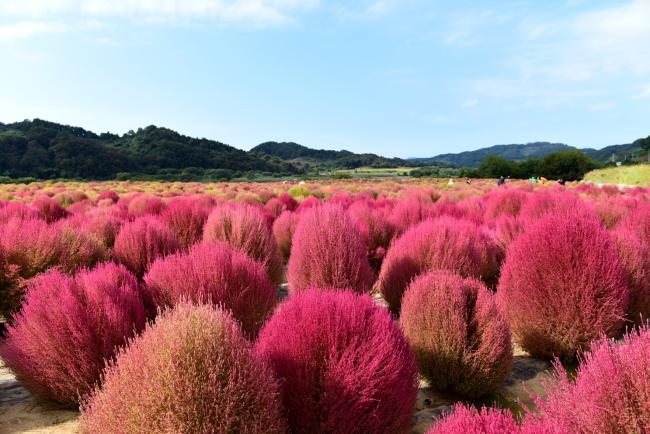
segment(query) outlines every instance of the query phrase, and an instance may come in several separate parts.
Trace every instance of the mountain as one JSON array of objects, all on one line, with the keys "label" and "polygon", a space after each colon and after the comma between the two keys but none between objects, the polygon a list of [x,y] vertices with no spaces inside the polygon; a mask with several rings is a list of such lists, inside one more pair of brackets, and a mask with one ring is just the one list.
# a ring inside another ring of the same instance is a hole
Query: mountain
[{"label": "mountain", "polygon": [[618,161],[633,158],[641,148],[638,140],[630,144],[608,146],[601,149],[586,148],[582,149],[559,143],[537,142],[522,144],[497,145],[476,150],[457,153],[450,153],[428,158],[408,158],[409,161],[425,164],[440,163],[457,167],[467,167],[476,168],[484,158],[490,155],[498,156],[509,160],[520,161],[530,158],[541,158],[550,153],[565,150],[580,150],[597,161],[605,163],[614,159]]},{"label": "mountain", "polygon": [[524,160],[528,158],[540,158],[551,152],[555,152],[574,148],[561,143],[535,142],[534,143],[522,144],[497,145],[472,151],[468,151],[457,153],[442,154],[431,158],[414,158],[408,160],[430,165],[433,161],[457,167],[477,167],[484,158],[490,155],[496,155],[509,160]]},{"label": "mountain", "polygon": [[390,168],[402,166],[416,166],[420,164],[413,162],[397,158],[388,158],[369,153],[359,154],[344,150],[339,151],[329,150],[317,150],[292,142],[266,142],[252,148],[249,153],[253,155],[265,155],[279,158],[285,161],[305,167],[316,166],[323,168],[336,169],[352,169],[361,167]]},{"label": "mountain", "polygon": [[67,178],[96,179],[108,179],[143,176],[161,179],[196,180],[205,179],[226,179],[236,176],[247,176],[253,174],[278,175],[289,175],[301,173],[302,169],[277,158],[252,154],[213,140],[188,137],[166,128],[151,126],[126,133],[121,136],[109,133],[97,134],[82,128],[59,124],[38,119],[8,124],[0,124],[0,175],[14,178],[31,177],[42,179]]}]

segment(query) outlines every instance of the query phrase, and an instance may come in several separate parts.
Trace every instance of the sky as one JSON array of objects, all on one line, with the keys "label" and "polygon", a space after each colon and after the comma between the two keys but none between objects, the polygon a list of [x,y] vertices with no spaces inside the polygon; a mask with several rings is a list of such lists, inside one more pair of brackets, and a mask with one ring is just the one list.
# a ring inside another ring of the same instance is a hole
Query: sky
[{"label": "sky", "polygon": [[541,141],[561,142],[580,147],[598,147],[629,142],[650,135],[650,0],[530,0],[475,1],[407,0],[0,0],[0,123],[37,118],[79,126],[98,132],[121,133],[149,125],[165,126],[191,136],[211,138],[245,150],[265,141],[294,141],[313,148],[340,149],[402,157],[425,157],[501,144]]}]

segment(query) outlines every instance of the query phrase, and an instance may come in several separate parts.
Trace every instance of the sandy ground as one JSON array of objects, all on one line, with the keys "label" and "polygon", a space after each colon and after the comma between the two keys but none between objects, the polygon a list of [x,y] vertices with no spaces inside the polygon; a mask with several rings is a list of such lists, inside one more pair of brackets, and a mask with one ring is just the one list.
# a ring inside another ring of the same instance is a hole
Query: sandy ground
[{"label": "sandy ground", "polygon": [[[66,410],[35,402],[30,395],[16,380],[14,376],[0,358],[0,434],[28,433],[57,434],[78,433],[78,412]],[[542,394],[542,380],[548,376],[550,364],[530,357],[516,348],[512,372],[492,399],[492,403],[496,399],[500,405],[515,408],[529,407],[533,405],[532,396]],[[424,434],[440,415],[451,408],[452,403],[459,401],[454,397],[434,392],[426,383],[422,382],[419,389],[413,421],[412,434]],[[287,297],[286,284],[280,290],[280,298]],[[484,404],[490,405],[491,401],[487,399]]]}]

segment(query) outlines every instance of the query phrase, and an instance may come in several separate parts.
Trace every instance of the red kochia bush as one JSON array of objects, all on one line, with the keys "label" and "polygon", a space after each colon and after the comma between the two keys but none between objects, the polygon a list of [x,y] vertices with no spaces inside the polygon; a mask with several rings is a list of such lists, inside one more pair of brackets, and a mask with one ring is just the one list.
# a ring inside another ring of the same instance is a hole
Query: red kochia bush
[{"label": "red kochia bush", "polygon": [[250,346],[233,320],[224,312],[208,306],[193,306],[184,303],[158,317],[155,324],[148,326],[142,335],[131,341],[128,347],[120,352],[115,363],[111,363],[106,371],[102,388],[95,391],[82,407],[81,432],[90,434],[113,433],[207,433],[278,434],[286,432],[285,424],[281,417],[277,383],[269,369],[252,356]]},{"label": "red kochia bush", "polygon": [[235,318],[240,321],[245,332],[250,336],[256,336],[263,323],[272,310],[277,300],[277,289],[272,285],[264,268],[261,264],[226,243],[197,244],[187,253],[174,254],[157,260],[153,263],[144,279],[156,295],[160,305],[173,306],[183,299],[197,302],[217,304],[226,309],[231,310]]},{"label": "red kochia bush", "polygon": [[142,194],[134,197],[128,204],[128,211],[131,216],[137,217],[149,214],[156,215],[161,213],[165,207],[165,203],[158,197],[148,194]]},{"label": "red kochia bush", "polygon": [[46,222],[51,223],[64,218],[68,216],[68,212],[55,201],[48,197],[44,196],[37,199],[32,202],[32,206],[40,212]]},{"label": "red kochia bush", "polygon": [[182,247],[186,249],[197,242],[202,238],[203,228],[209,213],[209,208],[199,201],[194,199],[179,198],[171,201],[161,214],[161,219],[175,235]]},{"label": "red kochia bush", "polygon": [[552,381],[546,385],[548,395],[545,401],[538,400],[540,416],[528,415],[529,423],[533,426],[548,426],[553,428],[547,432],[561,433],[650,433],[650,352],[650,330],[645,326],[638,331],[631,332],[621,343],[610,340],[601,340],[582,358],[573,382],[572,377],[559,363],[555,364],[557,373]]},{"label": "red kochia bush", "polygon": [[505,318],[497,308],[493,295],[480,281],[470,278],[465,279],[448,271],[439,271],[421,275],[410,284],[404,295],[401,312],[400,323],[416,356],[421,374],[434,389],[442,391],[451,390],[466,397],[475,398],[494,391],[509,374],[512,363],[512,351],[509,328]]},{"label": "red kochia bush", "polygon": [[395,227],[390,221],[390,216],[393,210],[392,204],[385,202],[372,202],[358,201],[351,204],[347,210],[358,229],[367,251],[368,258],[373,271],[378,273],[390,243],[396,231]]},{"label": "red kochia bush", "polygon": [[273,237],[272,232],[259,209],[252,205],[236,203],[228,203],[214,209],[210,214],[204,228],[203,240],[208,242],[217,241],[229,242],[234,247],[250,256],[264,265],[273,283],[277,284],[281,283],[283,270],[281,258],[278,247]]},{"label": "red kochia bush", "polygon": [[382,266],[378,281],[378,288],[394,313],[399,312],[401,300],[404,291],[413,278],[424,272],[439,270],[451,270],[465,277],[474,277],[479,278],[492,285],[498,275],[500,252],[493,238],[489,236],[484,229],[473,222],[446,217],[441,218],[425,221],[411,228],[394,242],[389,249]]},{"label": "red kochia bush", "polygon": [[271,366],[280,382],[283,407],[292,433],[406,433],[410,431],[412,415],[418,386],[417,367],[406,340],[388,312],[374,303],[368,295],[361,296],[345,291],[325,291],[313,289],[291,297],[279,307],[261,332],[254,351]]},{"label": "red kochia bush", "polygon": [[546,215],[532,225],[510,245],[499,284],[498,295],[507,315],[515,341],[532,355],[547,358],[555,355],[565,360],[573,359],[577,351],[602,334],[614,337],[621,329],[629,300],[629,292],[614,240],[596,217],[579,211],[566,211]]},{"label": "red kochia bush", "polygon": [[123,264],[138,277],[142,277],[150,264],[157,258],[177,251],[180,247],[172,232],[155,217],[145,216],[124,225],[116,238],[113,253],[116,261]]},{"label": "red kochia bush", "polygon": [[358,293],[368,292],[373,282],[373,276],[367,258],[367,253],[356,227],[344,210],[336,205],[326,205],[311,209],[302,214],[294,234],[288,266],[287,275],[290,293],[296,293],[311,287],[326,288],[349,288]]},{"label": "red kochia bush", "polygon": [[81,273],[74,278],[52,271],[35,278],[28,290],[25,303],[8,330],[7,338],[0,350],[0,354],[22,384],[36,396],[50,399],[69,405],[76,405],[81,397],[90,391],[99,379],[105,360],[113,357],[116,347],[125,343],[126,339],[143,328],[147,320],[145,293],[141,292],[136,280],[124,267],[109,263]]},{"label": "red kochia bush", "polygon": [[8,263],[4,250],[0,245],[0,315],[6,319],[10,319],[13,312],[18,310],[23,295],[18,286],[18,279],[17,266]]},{"label": "red kochia bush", "polygon": [[473,407],[468,407],[464,405],[456,405],[450,413],[446,414],[444,418],[436,423],[426,434],[519,434],[521,431],[516,421],[508,410],[503,410],[483,407],[480,411]]}]

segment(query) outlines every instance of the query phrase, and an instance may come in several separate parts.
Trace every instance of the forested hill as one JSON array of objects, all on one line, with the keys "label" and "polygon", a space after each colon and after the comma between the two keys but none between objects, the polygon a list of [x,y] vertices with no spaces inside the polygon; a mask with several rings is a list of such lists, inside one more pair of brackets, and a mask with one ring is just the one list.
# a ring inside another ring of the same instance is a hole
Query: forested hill
[{"label": "forested hill", "polygon": [[42,179],[67,178],[96,179],[111,179],[123,177],[149,176],[161,179],[227,179],[237,176],[268,175],[280,176],[301,173],[302,169],[275,157],[252,154],[213,140],[188,137],[166,128],[151,126],[121,135],[107,133],[99,134],[76,127],[36,119],[10,124],[0,124],[0,175],[14,178],[31,177]]},{"label": "forested hill", "polygon": [[359,154],[344,150],[339,151],[331,150],[320,150],[314,149],[292,142],[265,142],[251,149],[249,153],[256,155],[264,155],[276,157],[286,161],[305,166],[318,166],[324,168],[331,168],[352,169],[362,167],[373,167],[380,168],[412,166],[419,164],[398,158],[388,158],[369,153]]}]

